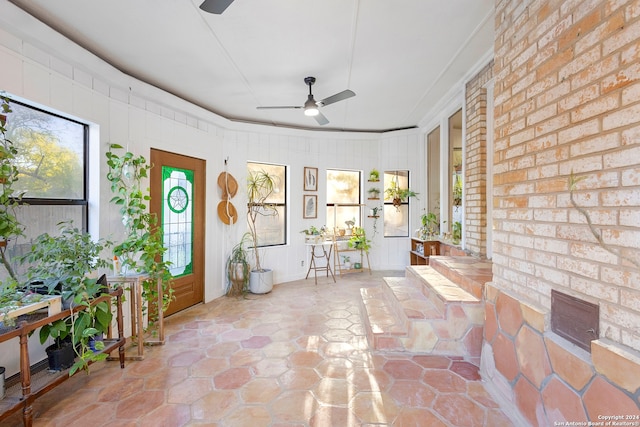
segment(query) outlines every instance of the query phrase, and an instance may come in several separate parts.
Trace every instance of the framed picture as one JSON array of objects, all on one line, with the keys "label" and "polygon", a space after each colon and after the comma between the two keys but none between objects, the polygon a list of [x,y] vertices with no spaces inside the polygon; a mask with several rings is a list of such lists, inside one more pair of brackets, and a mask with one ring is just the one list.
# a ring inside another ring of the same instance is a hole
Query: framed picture
[{"label": "framed picture", "polygon": [[303,195],[303,218],[317,218],[317,195]]},{"label": "framed picture", "polygon": [[318,187],[317,184],[318,168],[308,167],[304,167],[304,191],[317,191]]}]

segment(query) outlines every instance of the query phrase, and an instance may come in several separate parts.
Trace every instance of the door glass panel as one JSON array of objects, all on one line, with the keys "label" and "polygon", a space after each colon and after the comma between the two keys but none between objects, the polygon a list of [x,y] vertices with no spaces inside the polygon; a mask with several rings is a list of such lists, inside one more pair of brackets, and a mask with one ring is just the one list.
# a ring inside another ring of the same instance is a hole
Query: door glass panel
[{"label": "door glass panel", "polygon": [[162,171],[163,194],[162,215],[163,243],[167,250],[164,255],[164,260],[171,263],[170,271],[174,278],[192,273],[193,243],[193,183],[194,171],[163,166]]}]

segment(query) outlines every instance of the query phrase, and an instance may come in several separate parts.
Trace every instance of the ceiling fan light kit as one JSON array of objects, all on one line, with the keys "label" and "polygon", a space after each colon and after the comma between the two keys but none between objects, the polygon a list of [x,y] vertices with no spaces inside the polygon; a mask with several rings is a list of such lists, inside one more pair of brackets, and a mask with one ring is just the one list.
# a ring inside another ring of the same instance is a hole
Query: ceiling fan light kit
[{"label": "ceiling fan light kit", "polygon": [[308,99],[305,102],[303,106],[258,106],[257,109],[303,109],[306,116],[313,117],[315,118],[319,125],[325,125],[329,123],[328,119],[324,115],[320,113],[319,108],[332,104],[339,101],[353,97],[356,94],[350,90],[345,90],[320,101],[315,101],[311,87],[316,81],[315,77],[310,76],[304,78],[304,82],[308,85],[309,89]]}]

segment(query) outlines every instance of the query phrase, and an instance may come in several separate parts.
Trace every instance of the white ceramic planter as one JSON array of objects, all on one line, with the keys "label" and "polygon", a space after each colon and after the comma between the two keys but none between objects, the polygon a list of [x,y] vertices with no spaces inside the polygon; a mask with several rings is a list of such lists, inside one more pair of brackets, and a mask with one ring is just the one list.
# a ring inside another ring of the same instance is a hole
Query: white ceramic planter
[{"label": "white ceramic planter", "polygon": [[251,293],[258,294],[264,294],[270,292],[273,288],[273,271],[268,269],[263,270],[265,271],[251,271],[250,274],[249,289]]}]

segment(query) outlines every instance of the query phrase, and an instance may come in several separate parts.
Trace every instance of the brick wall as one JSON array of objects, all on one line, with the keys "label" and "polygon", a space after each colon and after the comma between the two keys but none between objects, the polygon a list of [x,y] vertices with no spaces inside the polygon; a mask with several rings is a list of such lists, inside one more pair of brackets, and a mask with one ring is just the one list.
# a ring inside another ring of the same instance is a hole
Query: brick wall
[{"label": "brick wall", "polygon": [[[629,381],[629,377],[640,377],[640,1],[636,0],[545,0],[496,0],[496,15],[494,83],[495,121],[493,280],[487,300],[487,321],[482,369],[505,397],[513,401],[531,425],[553,425],[553,421],[599,421],[597,417],[620,411],[640,415],[640,381]],[[555,336],[549,329],[550,296],[552,288],[600,306],[600,339],[592,343],[590,354]],[[576,177],[574,199],[579,208],[572,205],[570,195],[572,173]],[[566,369],[572,363],[580,372]]]},{"label": "brick wall", "polygon": [[486,257],[486,242],[487,238],[486,231],[487,221],[486,178],[487,174],[486,127],[487,92],[484,86],[490,81],[493,75],[493,61],[467,83],[465,90],[466,116],[465,173],[463,186],[465,193],[465,210],[463,231],[465,235],[465,248],[471,253],[478,256]]}]

